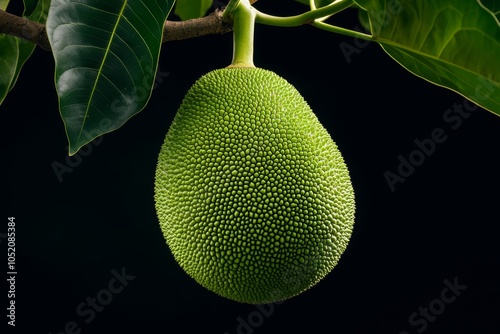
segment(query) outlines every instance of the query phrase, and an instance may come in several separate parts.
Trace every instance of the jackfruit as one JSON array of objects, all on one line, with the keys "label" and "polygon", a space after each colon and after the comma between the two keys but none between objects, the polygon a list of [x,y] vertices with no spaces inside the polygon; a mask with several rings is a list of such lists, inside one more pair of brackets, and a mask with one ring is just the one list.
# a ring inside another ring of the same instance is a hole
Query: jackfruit
[{"label": "jackfruit", "polygon": [[200,284],[219,295],[239,302],[257,304],[274,302],[292,297],[314,286],[333,269],[347,245],[353,230],[355,208],[354,193],[349,173],[343,158],[336,145],[299,92],[287,81],[273,72],[259,68],[244,68],[232,67],[212,71],[198,79],[186,95],[172,123],[159,153],[155,181],[155,205],[162,232],[170,249],[179,265]]}]

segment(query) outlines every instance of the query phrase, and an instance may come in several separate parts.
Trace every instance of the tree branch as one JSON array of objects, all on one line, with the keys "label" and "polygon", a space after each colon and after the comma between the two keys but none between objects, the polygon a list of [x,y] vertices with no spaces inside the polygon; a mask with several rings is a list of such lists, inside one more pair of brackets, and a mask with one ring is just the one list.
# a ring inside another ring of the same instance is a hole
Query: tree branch
[{"label": "tree branch", "polygon": [[187,39],[212,34],[223,34],[232,31],[231,25],[223,21],[223,10],[216,10],[206,17],[184,21],[166,21],[164,27],[163,42]]},{"label": "tree branch", "polygon": [[[223,21],[222,16],[223,10],[216,10],[208,16],[196,19],[185,21],[166,21],[164,27],[163,42],[188,39],[211,34],[223,34],[232,31],[231,25]],[[51,49],[45,26],[37,22],[11,14],[0,9],[0,35],[1,33],[18,37],[36,44],[46,51],[50,51]]]},{"label": "tree branch", "polygon": [[[187,39],[213,34],[223,34],[232,31],[232,25],[223,21],[223,10],[218,9],[209,15],[201,18],[184,21],[166,21],[164,27],[163,42]],[[0,10],[0,34],[5,34],[15,36],[33,43],[45,50],[50,52],[51,48],[48,38],[45,26],[37,22],[11,14],[3,10]],[[250,0],[251,5],[259,0]]]},{"label": "tree branch", "polygon": [[18,37],[36,44],[48,52],[51,48],[47,35],[46,30],[44,25],[37,22],[32,21],[28,19],[11,14],[0,9],[0,33],[4,33],[10,35]]}]

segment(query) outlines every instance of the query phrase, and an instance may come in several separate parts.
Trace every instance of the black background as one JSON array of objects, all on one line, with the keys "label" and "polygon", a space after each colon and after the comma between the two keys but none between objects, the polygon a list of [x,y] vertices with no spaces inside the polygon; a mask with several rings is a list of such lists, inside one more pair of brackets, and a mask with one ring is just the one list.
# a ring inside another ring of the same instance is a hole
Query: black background
[{"label": "black background", "polygon": [[[68,159],[65,131],[59,115],[53,80],[54,63],[51,54],[38,49],[26,65],[16,86],[0,108],[2,172],[2,189],[7,201],[2,210],[0,233],[6,232],[8,216],[15,216],[17,227],[16,332],[59,333],[73,320],[82,333],[300,333],[429,333],[500,333],[499,245],[497,235],[498,211],[500,118],[480,108],[459,124],[446,120],[447,110],[465,102],[461,96],[415,77],[387,56],[377,44],[361,47],[348,62],[339,45],[343,42],[356,47],[355,40],[309,27],[280,28],[258,25],[256,31],[255,65],[273,70],[297,87],[336,141],[350,169],[357,200],[356,224],[351,241],[338,266],[314,288],[281,304],[275,304],[269,316],[260,316],[255,306],[236,303],[209,292],[189,278],[175,262],[161,234],[154,209],[153,188],[157,154],[182,97],[195,80],[208,71],[229,65],[232,54],[232,35],[210,36],[164,44],[158,69],[163,73],[147,108],[122,127],[89,145],[84,153]],[[383,174],[389,171],[397,174],[400,156],[407,158],[417,150],[415,140],[428,140],[434,128],[442,128],[447,138],[392,192]],[[107,287],[115,271],[123,270],[134,277],[92,321],[76,312],[77,306]],[[418,325],[409,323],[409,317],[421,307],[438,306],[446,280],[468,287],[424,326],[423,316],[417,316]],[[259,1],[258,9],[280,15],[295,14],[306,8],[289,0]],[[351,29],[359,25],[353,12],[336,19],[336,23]],[[73,167],[58,179],[53,162]],[[1,239],[2,262],[6,263],[6,239]],[[3,314],[7,306],[6,288],[1,293]]]}]

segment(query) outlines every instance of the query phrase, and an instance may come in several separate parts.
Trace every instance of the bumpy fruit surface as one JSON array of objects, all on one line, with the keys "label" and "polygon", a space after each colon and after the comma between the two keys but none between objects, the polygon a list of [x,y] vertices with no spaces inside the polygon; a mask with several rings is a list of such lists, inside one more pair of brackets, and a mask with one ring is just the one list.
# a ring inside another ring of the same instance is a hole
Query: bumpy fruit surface
[{"label": "bumpy fruit surface", "polygon": [[331,271],[344,251],[352,233],[355,207],[353,190],[347,168],[336,145],[300,94],[292,85],[273,72],[257,68],[226,68],[213,71],[200,78],[187,93],[169,130],[160,152],[156,171],[155,204],[162,231],[175,258],[183,269],[201,285],[222,296],[244,303],[268,303],[292,297],[311,287]]}]

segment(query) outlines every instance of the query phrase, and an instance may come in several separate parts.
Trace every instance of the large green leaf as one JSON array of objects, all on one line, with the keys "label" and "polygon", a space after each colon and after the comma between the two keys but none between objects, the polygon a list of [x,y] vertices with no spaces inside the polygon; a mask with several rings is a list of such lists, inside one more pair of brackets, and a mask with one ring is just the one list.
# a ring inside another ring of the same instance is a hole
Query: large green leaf
[{"label": "large green leaf", "polygon": [[453,90],[494,113],[500,114],[500,27],[494,17],[474,0],[417,0],[355,0],[369,15],[372,35],[388,54],[404,67],[414,74],[435,84]]},{"label": "large green leaf", "polygon": [[186,20],[190,19],[203,17],[211,6],[212,6],[213,0],[177,0],[175,8],[175,14],[181,18],[182,20]]},{"label": "large green leaf", "polygon": [[128,1],[124,0],[52,0],[47,21],[47,30],[56,64],[55,78],[59,101],[60,112],[64,122],[69,143],[69,154],[73,155],[83,146],[102,134],[110,132],[120,127],[131,117],[143,109],[150,97],[154,82],[162,39],[164,22],[173,5],[173,0]]}]

